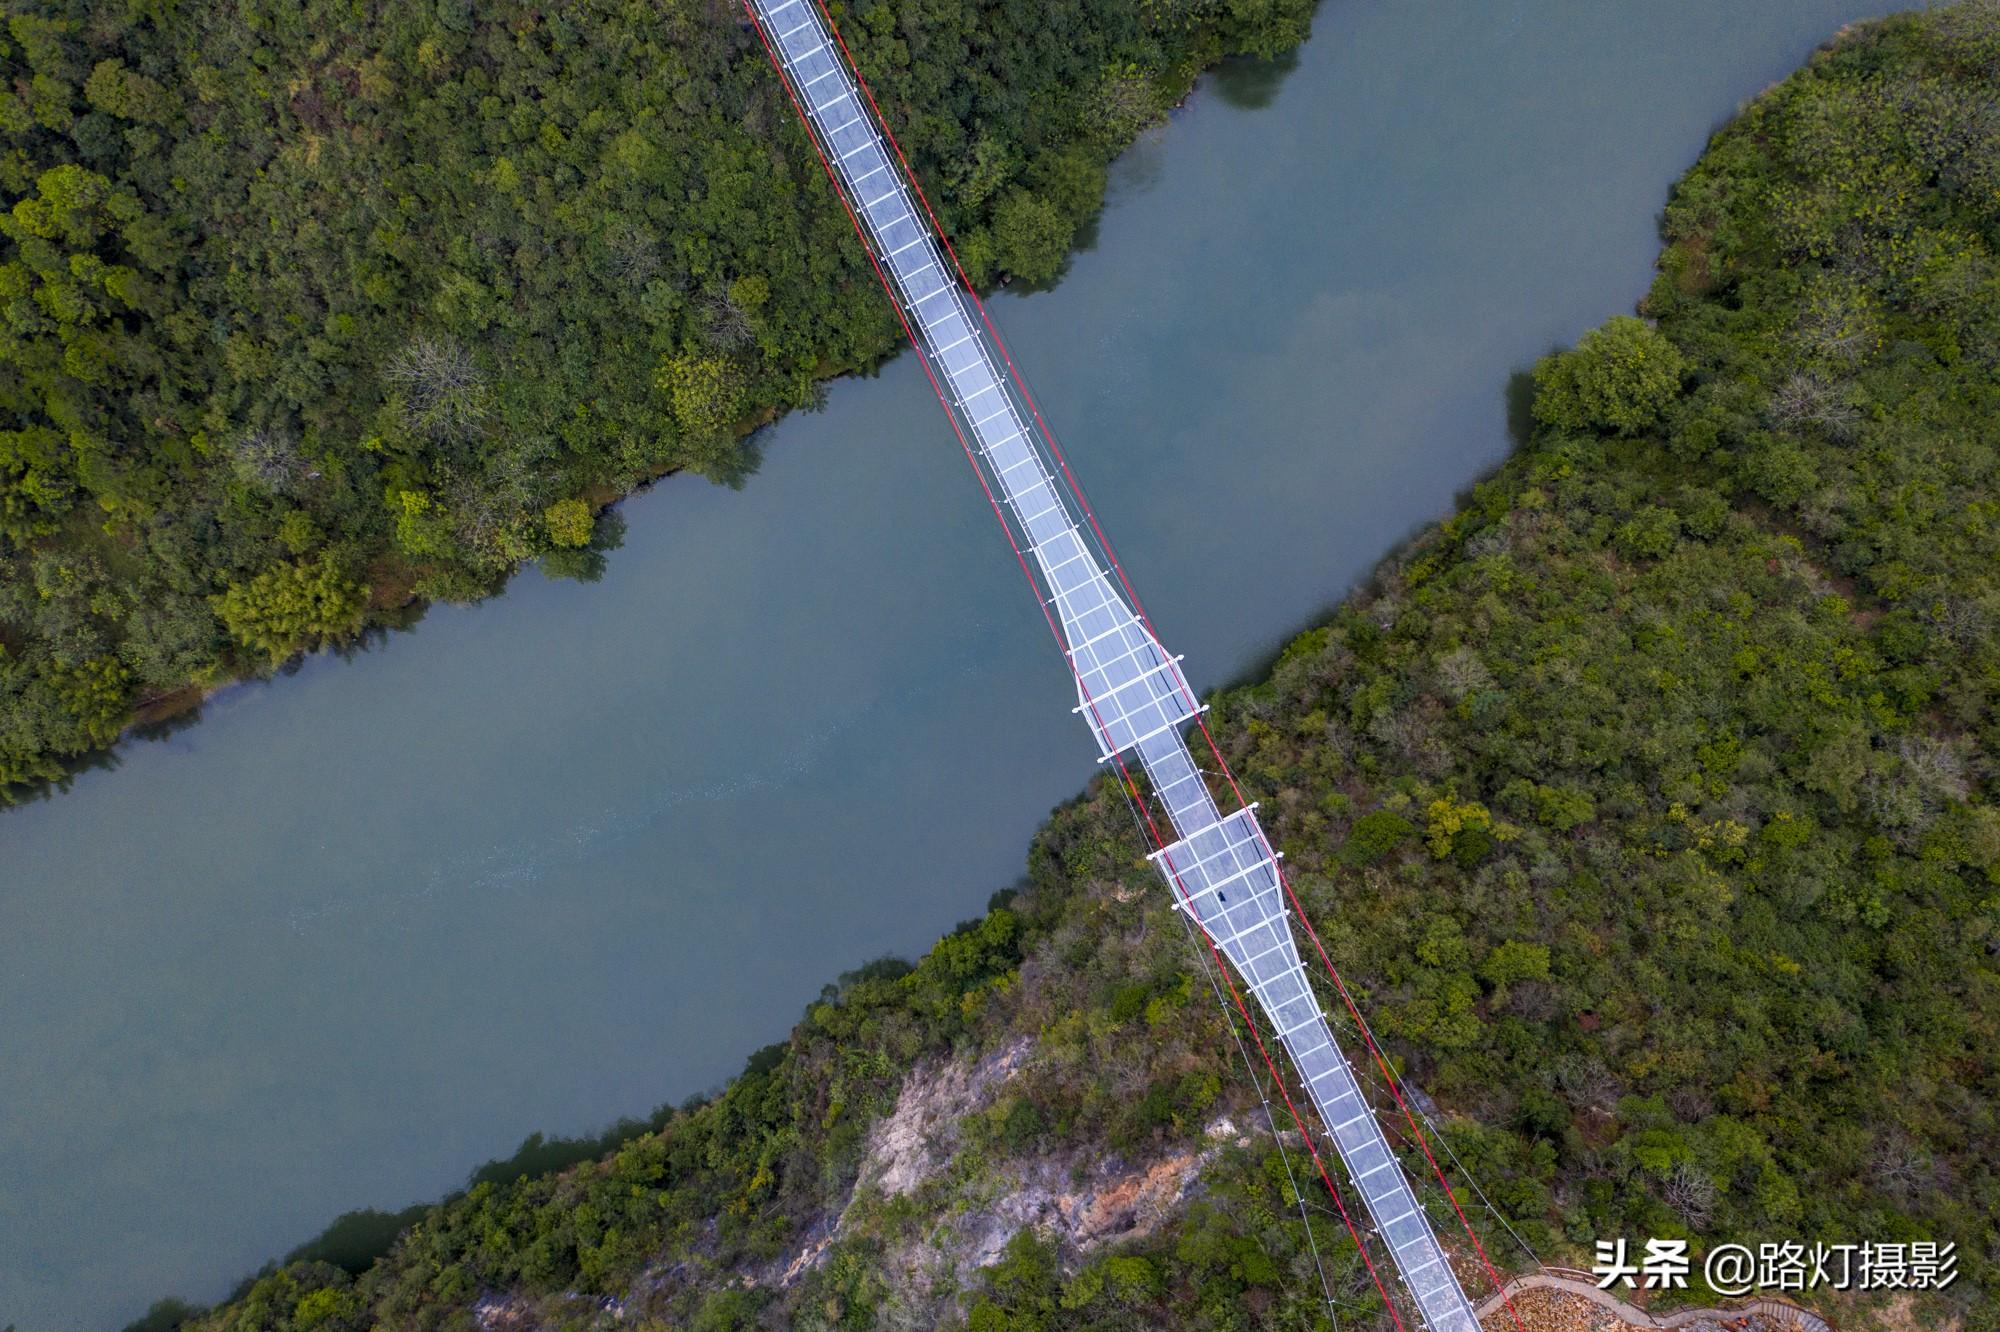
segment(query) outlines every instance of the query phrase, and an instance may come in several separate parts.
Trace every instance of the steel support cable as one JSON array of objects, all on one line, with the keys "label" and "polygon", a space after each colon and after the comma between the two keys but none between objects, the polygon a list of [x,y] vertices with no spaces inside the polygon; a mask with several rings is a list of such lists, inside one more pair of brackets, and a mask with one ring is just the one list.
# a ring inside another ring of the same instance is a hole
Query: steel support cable
[{"label": "steel support cable", "polygon": [[[1171,857],[1161,857],[1173,886],[1181,895],[1187,915],[1198,925],[1239,1012],[1294,1122],[1298,1128],[1324,1184],[1339,1209],[1342,1218],[1398,1332],[1408,1332],[1381,1277],[1297,1107],[1293,1101],[1247,1005],[1229,973],[1212,932],[1207,928],[1177,870],[1173,870]],[[1135,808],[1141,810],[1143,826],[1156,850],[1163,852],[1168,845],[1148,810],[1141,803],[1140,792],[1124,760],[1123,751],[1114,751],[1111,758]],[[1102,734],[1105,729],[1089,691],[1079,674],[1076,679],[1085,705]]]},{"label": "steel support cable", "polygon": [[[979,469],[951,407],[931,369],[923,347],[911,328],[893,289],[846,198],[845,192],[813,133],[812,123],[792,86],[785,69],[750,0],[743,0],[743,6],[766,51],[767,56],[788,96],[827,177],[876,273],[879,282],[890,299],[906,336],[917,351],[933,390],[945,411],[955,433],[987,496],[989,502],[1006,535],[1024,575],[1035,590],[1038,603],[1044,601],[1010,528],[1008,527],[983,473]],[[1322,1160],[1304,1123],[1277,1073],[1275,1065],[1249,1017],[1248,1009],[1225,970],[1224,977],[1228,984],[1231,996],[1250,1027],[1254,1039],[1295,1123],[1299,1128],[1317,1167],[1324,1184],[1340,1208],[1342,1216],[1392,1319],[1399,1332],[1407,1332],[1369,1255]],[[1060,650],[1068,661],[1068,651],[1066,641],[1043,603],[1043,613]],[[1120,778],[1130,792],[1136,797],[1137,789],[1125,767],[1121,753],[1113,756],[1119,770]],[[1093,716],[1102,731],[1102,719],[1097,717],[1095,703],[1090,698],[1087,688],[1078,676],[1078,685]],[[1143,821],[1156,847],[1165,847],[1157,829],[1148,813]],[[1204,927],[1203,933],[1220,967],[1222,958]],[[1175,881],[1183,896],[1187,896],[1185,886]],[[855,73],[857,81],[861,81],[865,92],[866,86],[856,68]],[[870,93],[871,106],[874,101]],[[846,49],[843,40],[841,48]],[[837,40],[838,31],[834,28]],[[830,15],[828,21],[831,27]]]},{"label": "steel support cable", "polygon": [[[1397,1086],[1396,1080],[1311,922],[1282,865],[1259,824],[1257,829],[1262,848],[1325,970],[1338,991],[1365,1044],[1388,1081],[1388,1087],[1434,1175],[1461,1224],[1493,1286],[1502,1299],[1520,1332],[1526,1332],[1525,1324],[1438,1163]],[[1246,803],[1233,773],[1210,732],[1203,715],[1194,718],[1240,807]],[[1453,1160],[1484,1201],[1484,1196],[1454,1153]],[[1508,1231],[1524,1249],[1528,1248],[1508,1225]]]},{"label": "steel support cable", "polygon": [[[1187,914],[1198,926],[1244,1022],[1305,1143],[1326,1189],[1335,1201],[1344,1222],[1398,1332],[1408,1332],[1381,1277],[1297,1107],[1292,1100],[1247,1005],[1229,973],[1212,932],[1207,928],[1177,870],[1172,867],[1172,858],[1163,856],[1160,863],[1166,866],[1172,886],[1180,893]],[[1164,851],[1167,845],[1149,811],[1144,810],[1138,787],[1125,763],[1122,751],[1115,751],[1111,757],[1135,807],[1142,811],[1142,823],[1157,851]],[[1097,719],[1096,706],[1079,676],[1077,681],[1087,707],[1102,729],[1101,719]]]},{"label": "steel support cable", "polygon": [[[1305,912],[1281,863],[1273,861],[1279,880],[1329,976],[1332,980],[1363,1039],[1365,1045],[1383,1074],[1395,1101],[1472,1244],[1491,1281],[1501,1297],[1520,1332],[1526,1332],[1526,1324],[1512,1302],[1511,1296],[1486,1252],[1429,1146],[1398,1086],[1396,1078]],[[1267,841],[1263,849],[1268,855],[1271,850]]]},{"label": "steel support cable", "polygon": [[[1532,1266],[1545,1273],[1551,1270],[1511,1225],[1505,1215],[1492,1202],[1480,1185],[1476,1176],[1452,1148],[1444,1128],[1419,1105],[1414,1107],[1417,1115],[1429,1129],[1433,1138],[1452,1161],[1464,1184],[1470,1188],[1493,1222],[1511,1238]],[[1389,1094],[1389,1088],[1364,1065],[1355,1069],[1356,1078],[1386,1098]],[[1413,1142],[1390,1119],[1387,1126],[1407,1148]],[[1387,1114],[1386,1110],[1371,1105],[1371,1111],[1379,1117]],[[1415,1089],[1406,1074],[1403,1079],[1404,1087]],[[1340,1019],[1350,1030],[1352,1024]]]},{"label": "steel support cable", "polygon": [[[1290,1155],[1278,1130],[1265,1085],[1257,1075],[1216,975],[1212,961],[1202,953],[1191,922],[1181,913],[1176,911],[1195,959],[1210,987],[1241,1059],[1244,1072],[1257,1095],[1272,1139],[1278,1150],[1288,1186],[1299,1209],[1301,1221],[1329,1314],[1339,1321],[1333,1310],[1336,1304],[1319,1252],[1304,1193],[1291,1166]],[[1121,785],[1120,791],[1136,826],[1144,836],[1145,827],[1131,791]]]},{"label": "steel support cable", "polygon": [[[1203,922],[1177,871],[1172,870],[1170,856],[1161,861],[1168,866],[1171,880],[1183,899],[1186,911],[1199,927],[1232,998],[1267,1068],[1304,1140],[1325,1186],[1332,1197],[1398,1332],[1408,1332],[1329,1173],[1310,1132],[1293,1102],[1244,1000],[1228,972],[1212,934]],[[1120,773],[1136,801],[1138,792],[1125,767],[1121,754],[1114,756]],[[1157,847],[1165,848],[1156,826],[1148,812],[1143,821]]]},{"label": "steel support cable", "polygon": [[[1139,597],[1066,460],[1053,431],[1048,426],[998,330],[963,267],[950,240],[890,126],[824,0],[815,0],[837,44],[840,46],[871,109],[944,248],[952,261],[953,267],[1000,353],[1014,384],[1024,400],[1076,503],[1084,514],[1104,556],[1117,575],[1133,605],[1134,612],[1156,642],[1160,641]],[[1506,1302],[1520,1332],[1527,1330],[1464,1212],[1406,1105],[1402,1107],[1410,1128],[1473,1245],[1494,1286]],[[1216,760],[1240,808],[1248,804],[1183,679],[1181,687],[1203,737]],[[1325,953],[1309,920],[1300,907],[1280,864],[1276,870],[1309,936],[1352,1011],[1353,1005]],[[1383,1060],[1364,1028],[1364,1036],[1378,1063]],[[1391,1077],[1391,1090],[1400,1107],[1403,1100]]]},{"label": "steel support cable", "polygon": [[[1304,1121],[1292,1099],[1248,1007],[1228,971],[1214,937],[1201,918],[1178,872],[1172,868],[1171,857],[1163,857],[1173,887],[1180,893],[1188,916],[1198,925],[1221,975],[1296,1126],[1299,1130],[1326,1189],[1334,1199],[1343,1220],[1398,1332],[1408,1332],[1387,1290]],[[1157,852],[1164,850],[1167,845],[1149,811],[1145,811],[1137,785],[1124,761],[1122,750],[1113,752],[1112,759],[1134,807],[1142,813],[1142,824]],[[1079,675],[1078,682],[1087,709],[1102,730],[1095,703]]]},{"label": "steel support cable", "polygon": [[[1256,1075],[1248,1052],[1210,960],[1201,951],[1192,923],[1181,912],[1174,912],[1183,926],[1189,947],[1210,986],[1239,1055],[1245,1072],[1257,1094],[1273,1141],[1277,1148],[1285,1172],[1287,1186],[1296,1204],[1325,1302],[1337,1325],[1336,1303],[1319,1251],[1305,1195],[1292,1168],[1290,1155],[1277,1128],[1266,1087]],[[1135,825],[1139,822],[1137,808],[1133,807]],[[1132,798],[1128,792],[1126,798],[1129,807]]]},{"label": "steel support cable", "polygon": [[[1543,1270],[1548,1270],[1539,1258],[1525,1243],[1486,1197],[1471,1174],[1453,1152],[1451,1158],[1477,1194],[1489,1213],[1527,1254],[1531,1262]],[[1358,1066],[1349,1065],[1358,1083],[1363,1082],[1380,1092],[1388,1091],[1383,1083],[1372,1074],[1365,1064]],[[1430,1184],[1413,1175],[1411,1181],[1412,1194],[1422,1203],[1422,1189]],[[1388,1113],[1383,1109],[1368,1103],[1364,1097],[1369,1113],[1380,1118]],[[1394,1130],[1397,1136],[1405,1139],[1406,1148],[1408,1140],[1393,1120],[1389,1120],[1387,1127]],[[1425,1122],[1431,1124],[1433,1132],[1443,1136],[1436,1124],[1425,1114]],[[1506,1291],[1503,1285],[1498,1292],[1505,1301]],[[1333,1021],[1330,1017],[1327,1024],[1332,1028]],[[1446,1150],[1450,1152],[1449,1143],[1444,1143]],[[1384,1141],[1388,1142],[1388,1134],[1384,1133]],[[1444,1195],[1449,1197],[1448,1185]],[[1460,1218],[1464,1222],[1464,1215],[1461,1211]],[[1469,1222],[1466,1222],[1470,1234]],[[1476,1236],[1473,1243],[1478,1243]],[[1418,1114],[1424,1113],[1419,1109]]]},{"label": "steel support cable", "polygon": [[824,0],[815,1],[882,130],[903,169],[904,174],[922,206],[972,302],[1000,353],[1010,375],[1064,476],[1066,484],[1086,518],[1102,554],[1117,575],[1133,605],[1135,613],[1150,634],[1153,630],[1139,599],[1080,486],[1072,474],[1053,431],[1048,426],[977,291],[965,271],[914,170],[900,146],[869,85]]},{"label": "steel support cable", "polygon": [[911,328],[903,308],[862,228],[831,165],[821,149],[810,120],[750,0],[743,0],[743,6],[791,103],[834,192],[897,317],[952,428],[1035,597],[1058,648],[1068,660],[1067,642],[1040,594],[1040,590],[961,429],[930,364],[928,355]]},{"label": "steel support cable", "polygon": [[[1481,1186],[1475,1174],[1462,1160],[1452,1147],[1443,1127],[1419,1105],[1414,1107],[1414,1114],[1429,1127],[1431,1134],[1453,1162],[1466,1185],[1470,1187],[1490,1216],[1501,1226],[1537,1269],[1547,1273],[1550,1269],[1513,1227],[1503,1212],[1494,1205]],[[1355,1072],[1377,1090],[1395,1096],[1394,1089],[1380,1080],[1363,1064]],[[1372,1045],[1374,1041],[1371,1030],[1366,1029],[1365,1020],[1354,1028],[1357,1036]],[[1403,1087],[1418,1091],[1405,1074],[1401,1079]],[[1406,1115],[1413,1109],[1405,1103],[1403,1108]]]},{"label": "steel support cable", "polygon": [[[1277,1128],[1266,1085],[1255,1073],[1248,1051],[1224,993],[1214,960],[1202,953],[1194,924],[1181,912],[1176,912],[1196,960],[1215,997],[1251,1085],[1255,1090],[1286,1175],[1286,1182],[1296,1203],[1325,1301],[1338,1328],[1338,1308],[1345,1308],[1352,1312],[1368,1312],[1357,1306],[1333,1296],[1327,1274],[1321,1259],[1309,1212],[1316,1211],[1331,1219],[1338,1219],[1341,1214],[1311,1200],[1300,1187],[1281,1134]],[[1121,790],[1136,825],[1144,832],[1142,818],[1131,792],[1121,786]]]}]

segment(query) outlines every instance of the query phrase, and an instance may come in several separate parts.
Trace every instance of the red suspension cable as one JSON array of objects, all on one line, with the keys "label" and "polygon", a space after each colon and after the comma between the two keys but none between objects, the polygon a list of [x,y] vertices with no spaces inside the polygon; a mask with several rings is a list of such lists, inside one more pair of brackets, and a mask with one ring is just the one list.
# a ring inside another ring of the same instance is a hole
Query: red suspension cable
[{"label": "red suspension cable", "polygon": [[[890,126],[824,0],[815,0],[873,112],[948,255],[963,287],[971,299],[1053,456],[1069,489],[1147,631],[1158,641],[1158,636],[1131,581],[1070,468],[1052,429],[1048,425],[977,291]],[[1506,1290],[1414,1119],[1382,1057],[1283,872],[1274,859],[1281,880],[1327,972],[1339,990],[1375,1060],[1388,1076],[1391,1090],[1415,1138],[1463,1226],[1489,1276],[1523,1332],[1525,1328]],[[1248,803],[1198,708],[1193,713],[1206,743],[1240,809]],[[1153,828],[1154,841],[1159,842],[1158,830]],[[1193,710],[1196,702],[1190,697],[1188,703]]]},{"label": "red suspension cable", "polygon": [[[836,197],[847,215],[856,235],[876,274],[878,281],[888,297],[906,336],[918,354],[920,364],[923,366],[926,376],[948,419],[965,455],[975,474],[988,501],[989,505],[998,521],[1024,575],[1028,582],[1037,602],[1041,605],[1043,615],[1059,648],[1063,649],[1065,660],[1070,660],[1065,639],[1048,610],[1047,604],[1043,598],[1016,540],[983,473],[978,467],[969,443],[965,438],[955,415],[950,408],[949,402],[930,365],[920,342],[916,339],[893,289],[881,267],[880,262],[869,243],[857,217],[847,199],[838,179],[812,131],[811,123],[789,80],[773,46],[764,30],[762,23],[749,0],[743,0],[743,6],[765,50],[766,54],[798,117],[832,187]],[[1301,1115],[1290,1097],[1283,1080],[1276,1067],[1275,1063],[1264,1044],[1260,1033],[1250,1015],[1247,1005],[1238,991],[1227,967],[1223,963],[1223,959],[1206,926],[1201,920],[1188,896],[1185,886],[1181,883],[1176,873],[1174,879],[1175,885],[1182,895],[1184,899],[1188,899],[1189,910],[1201,928],[1202,935],[1216,959],[1218,966],[1235,1004],[1246,1025],[1249,1029],[1253,1039],[1266,1065],[1273,1082],[1278,1088],[1286,1106],[1307,1147],[1325,1187],[1333,1198],[1349,1233],[1354,1242],[1391,1318],[1399,1332],[1405,1332],[1404,1326],[1390,1299],[1385,1285],[1375,1267],[1359,1232],[1346,1208],[1339,1192],[1335,1186],[1314,1141],[1312,1134],[1305,1124]],[[1153,821],[1149,812],[1145,812],[1144,802],[1138,799],[1137,787],[1125,765],[1121,754],[1114,754],[1114,758],[1121,780],[1135,797],[1135,804],[1144,814],[1145,827],[1151,841],[1159,848],[1164,846],[1158,827]],[[1100,731],[1105,731],[1102,719],[1097,713],[1096,705],[1079,676],[1078,683],[1086,704],[1099,727]],[[869,100],[871,107],[875,106],[872,93],[868,93],[864,82],[862,86]],[[847,54],[852,68],[852,57],[842,40],[841,44],[843,52]],[[860,79],[858,66],[855,70],[857,80]],[[831,16],[827,15],[827,21],[832,28]],[[928,202],[925,201],[926,212],[930,212]],[[880,116],[879,107],[875,113],[879,121]],[[897,147],[898,158],[902,156],[900,148]],[[943,237],[942,229],[938,228],[938,234]],[[838,41],[838,29],[833,27]],[[957,265],[956,255],[953,255],[954,265]],[[1074,665],[1072,661],[1072,674],[1075,675]],[[995,331],[994,335],[997,344],[998,336]],[[960,274],[963,279],[963,271],[961,267]],[[990,319],[987,325],[991,331]],[[921,199],[921,191],[919,187],[918,193]],[[883,126],[886,132],[887,127],[885,122]],[[903,165],[908,169],[906,160]],[[935,226],[935,215],[932,219]],[[984,311],[982,306],[981,311],[983,317]],[[946,243],[949,250],[948,239]]]},{"label": "red suspension cable", "polygon": [[[1291,1097],[1208,926],[1200,914],[1169,856],[1160,860],[1212,954],[1232,998],[1306,1146],[1327,1191],[1331,1196],[1397,1331],[1407,1332],[1356,1226],[1316,1146],[1314,1138]],[[1162,836],[1119,753],[1113,756],[1121,779],[1126,784],[1156,850],[1165,850]]]},{"label": "red suspension cable", "polygon": [[[919,199],[937,237],[942,242],[963,287],[1000,352],[1010,377],[1031,413],[1064,478],[1065,484],[1086,518],[1101,550],[1117,575],[1139,618],[1157,643],[1158,636],[1131,581],[1068,464],[1053,431],[1049,427],[968,274],[910,164],[830,12],[823,0],[815,0],[873,113],[901,164],[903,173]],[[1054,639],[1069,661],[1066,640],[1051,614],[1023,554],[956,418],[919,341],[915,337],[902,308],[832,168],[813,133],[810,122],[750,1],[743,0],[744,8],[791,103],[833,189],[898,318],[905,335],[918,354],[920,364],[954,432],[1027,582],[1034,594]],[[1323,1183],[1334,1201],[1394,1324],[1402,1332],[1403,1326],[1385,1287],[1306,1126],[1289,1093],[1212,936],[1180,878],[1169,866],[1170,875],[1216,960],[1231,995],[1288,1110],[1307,1145]],[[1522,1322],[1486,1253],[1414,1119],[1394,1077],[1367,1028],[1283,872],[1282,866],[1273,856],[1273,864],[1298,917],[1303,922],[1326,971],[1333,980],[1378,1066],[1382,1069],[1389,1086],[1415,1138],[1466,1231],[1488,1273],[1519,1326]],[[1156,849],[1165,849],[1163,838],[1120,753],[1112,755],[1121,781],[1126,785],[1143,817],[1146,830]],[[1240,808],[1248,804],[1191,696],[1187,699],[1206,743]],[[1085,684],[1078,675],[1077,685],[1101,733],[1109,735]],[[1072,675],[1077,674],[1071,661]]]},{"label": "red suspension cable", "polygon": [[926,376],[1010,546],[1059,649],[1068,661],[1067,643],[1049,610],[999,505],[946,398],[920,342],[915,337],[904,311],[838,180],[817,139],[803,107],[750,1],[743,0],[743,7],[794,110],[838,200],[849,219],[857,237]]},{"label": "red suspension cable", "polygon": [[1086,518],[1100,546],[1132,602],[1135,612],[1151,633],[1152,628],[1140,600],[1067,463],[1053,431],[1048,426],[975,287],[970,280],[920,182],[887,121],[824,0],[815,0],[835,39],[840,46],[871,109],[902,166],[903,171],[952,262],[953,267],[1005,362],[1011,379],[1022,396],[1065,479],[1065,483]]},{"label": "red suspension cable", "polygon": [[[1525,1325],[1494,1265],[1491,1261],[1417,1123],[1395,1077],[1306,914],[1281,865],[1274,860],[1280,882],[1299,919],[1305,924],[1306,931],[1324,968],[1336,987],[1366,1046],[1380,1070],[1412,1134],[1458,1218],[1490,1280],[1501,1297],[1520,1332],[1526,1332]],[[1266,841],[1262,847],[1268,855],[1271,849]]]}]

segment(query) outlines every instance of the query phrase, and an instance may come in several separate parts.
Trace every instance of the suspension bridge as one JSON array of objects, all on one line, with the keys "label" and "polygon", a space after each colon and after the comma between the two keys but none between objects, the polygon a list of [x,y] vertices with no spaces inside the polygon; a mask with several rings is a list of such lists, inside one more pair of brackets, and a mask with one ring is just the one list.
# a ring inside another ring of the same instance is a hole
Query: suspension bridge
[{"label": "suspension bridge", "polygon": [[[1293,927],[1303,927],[1494,1287],[1501,1284],[1415,1121],[1393,1074],[1311,928],[1251,803],[1245,803],[1210,735],[1177,658],[1164,649],[1039,412],[821,0],[744,0],[745,8],[957,435],[1074,676],[1078,713],[1131,796],[1175,904],[1229,968],[1218,967],[1396,1328],[1405,1330],[1404,1312],[1432,1332],[1481,1332],[1460,1279],[1310,985]],[[1225,814],[1189,743],[1196,732],[1232,795],[1234,808]],[[1296,1075],[1291,1083],[1281,1076],[1244,997],[1256,1004]],[[1363,1215],[1357,1219],[1324,1163],[1322,1143],[1331,1143]],[[1390,1256],[1388,1278],[1373,1260],[1364,1227]],[[1299,1086],[1321,1126],[1313,1131],[1291,1094]],[[1130,771],[1135,763],[1147,779],[1144,793]]]}]

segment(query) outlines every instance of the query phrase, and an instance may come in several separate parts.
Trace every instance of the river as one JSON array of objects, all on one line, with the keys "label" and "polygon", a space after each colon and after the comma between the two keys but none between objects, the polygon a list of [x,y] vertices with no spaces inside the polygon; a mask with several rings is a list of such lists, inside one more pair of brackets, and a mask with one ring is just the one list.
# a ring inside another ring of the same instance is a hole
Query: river
[{"label": "river", "polygon": [[[1034,826],[1093,773],[1093,748],[1043,624],[912,358],[763,433],[761,470],[739,491],[676,478],[625,505],[630,534],[598,584],[558,583],[530,571],[488,605],[440,609],[375,649],[218,696],[195,727],[124,751],[57,798],[0,815],[0,1326],[114,1329],[164,1293],[207,1301],[344,1210],[435,1197],[536,1129],[576,1133],[718,1084],[839,971],[886,952],[915,953],[1018,876]],[[1666,188],[1733,108],[1869,6],[1854,0],[1328,2],[1295,63],[1226,69],[1116,165],[1102,222],[1057,289],[991,305],[1167,642],[1203,689],[1248,671],[1505,452],[1508,378],[1644,292]]]}]

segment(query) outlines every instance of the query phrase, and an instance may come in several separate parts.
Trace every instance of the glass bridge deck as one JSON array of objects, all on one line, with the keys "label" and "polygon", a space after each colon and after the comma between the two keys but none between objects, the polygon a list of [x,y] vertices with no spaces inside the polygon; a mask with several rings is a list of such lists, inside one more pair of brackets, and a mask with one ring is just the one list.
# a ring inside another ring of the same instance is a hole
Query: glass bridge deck
[{"label": "glass bridge deck", "polygon": [[1436,1332],[1479,1332],[1479,1326],[1437,1238],[1308,985],[1293,937],[1276,861],[1251,806],[1223,817],[1184,739],[1185,726],[1199,711],[1179,667],[1120,594],[1082,532],[1012,384],[997,370],[986,336],[938,247],[937,240],[812,0],[753,0],[755,12],[843,194],[967,437],[1008,525],[1058,620],[1079,695],[1076,710],[1091,727],[1103,759],[1133,751],[1179,838],[1153,855],[1182,909],[1216,942],[1274,1027],[1425,1324]]}]

